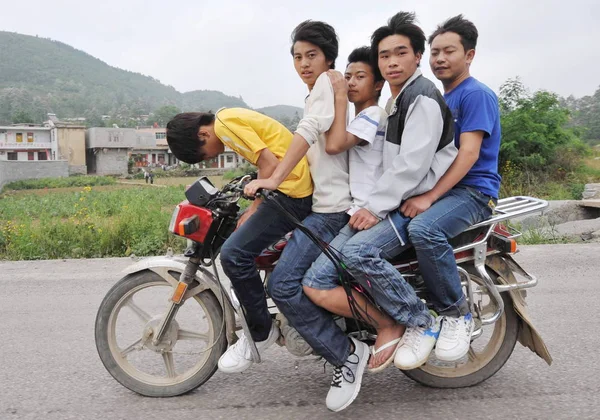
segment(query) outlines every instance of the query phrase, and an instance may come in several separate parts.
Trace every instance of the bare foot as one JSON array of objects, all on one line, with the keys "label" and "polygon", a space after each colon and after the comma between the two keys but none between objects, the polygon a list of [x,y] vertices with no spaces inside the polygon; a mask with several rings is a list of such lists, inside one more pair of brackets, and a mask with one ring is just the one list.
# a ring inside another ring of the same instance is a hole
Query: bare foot
[{"label": "bare foot", "polygon": [[[378,333],[374,348],[376,350],[388,343],[400,337],[404,334],[405,328],[403,325],[398,324],[394,324],[390,326],[378,329],[377,333]],[[392,355],[396,348],[396,346],[391,346],[376,355],[370,357],[368,367],[372,369],[383,365],[388,358]]]}]

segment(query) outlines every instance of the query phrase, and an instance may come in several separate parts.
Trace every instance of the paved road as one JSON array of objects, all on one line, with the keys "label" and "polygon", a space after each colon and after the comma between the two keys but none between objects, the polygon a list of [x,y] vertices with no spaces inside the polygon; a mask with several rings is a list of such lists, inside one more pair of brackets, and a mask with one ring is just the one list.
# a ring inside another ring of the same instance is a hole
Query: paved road
[{"label": "paved road", "polygon": [[230,376],[218,373],[201,388],[185,396],[167,399],[154,399],[141,397],[120,386],[104,369],[96,353],[93,337],[93,324],[97,308],[104,294],[120,276],[119,271],[131,262],[127,259],[81,260],[0,263],[0,419],[223,419],[343,418],[356,419],[428,418],[527,419],[567,419],[600,418],[600,336],[596,324],[600,298],[600,244],[523,247],[516,259],[541,279],[540,285],[530,293],[529,300],[532,316],[551,350],[554,360],[552,368],[518,344],[513,356],[501,371],[488,381],[474,388],[455,390],[434,390],[417,385],[392,367],[380,375],[365,375],[362,392],[353,405],[341,414],[329,413],[323,405],[331,374],[323,374],[322,364],[314,360],[296,359],[280,348],[268,350],[266,363],[254,367],[246,373]]}]

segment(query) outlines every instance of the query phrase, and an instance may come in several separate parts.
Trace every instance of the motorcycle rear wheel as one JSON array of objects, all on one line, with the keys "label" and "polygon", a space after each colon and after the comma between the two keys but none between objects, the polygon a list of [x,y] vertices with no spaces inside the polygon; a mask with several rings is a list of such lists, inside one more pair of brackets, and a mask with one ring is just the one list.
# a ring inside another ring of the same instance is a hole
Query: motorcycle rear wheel
[{"label": "motorcycle rear wheel", "polygon": [[[433,355],[425,365],[417,369],[402,372],[410,378],[423,385],[436,388],[458,388],[474,386],[486,380],[495,374],[509,359],[513,351],[518,338],[520,324],[518,316],[515,311],[509,293],[501,293],[504,303],[504,311],[500,318],[492,325],[483,328],[494,328],[485,346],[480,342],[484,337],[477,338],[473,342],[465,363],[451,364],[436,362]],[[471,280],[475,286],[481,286],[483,282],[473,265],[462,266],[471,275]],[[497,285],[497,275],[492,271],[488,269],[488,274]],[[474,345],[482,346],[481,351],[475,351]]]},{"label": "motorcycle rear wheel", "polygon": [[[202,385],[215,373],[219,357],[223,354],[227,346],[223,312],[218,300],[211,291],[206,290],[187,300],[182,306],[159,344],[153,346],[151,337],[147,336],[148,331],[155,329],[160,321],[172,292],[172,286],[157,274],[148,270],[125,276],[111,288],[100,305],[95,324],[95,338],[97,350],[101,360],[108,372],[123,386],[141,395],[152,397],[170,397],[184,394]],[[129,315],[134,318],[134,322],[125,323],[119,319],[122,311],[124,319]],[[189,352],[178,350],[183,345]],[[154,309],[148,308],[152,302]]]}]

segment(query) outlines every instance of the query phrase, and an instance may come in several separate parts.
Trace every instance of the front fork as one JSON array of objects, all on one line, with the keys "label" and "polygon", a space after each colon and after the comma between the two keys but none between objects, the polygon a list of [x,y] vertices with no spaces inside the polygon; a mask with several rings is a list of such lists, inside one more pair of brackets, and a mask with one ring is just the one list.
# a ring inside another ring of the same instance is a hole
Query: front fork
[{"label": "front fork", "polygon": [[183,296],[184,298],[185,293],[194,280],[201,261],[199,257],[190,257],[186,265],[184,271],[181,275],[177,286],[170,299],[170,303],[162,320],[158,326],[157,331],[154,335],[152,342],[155,346],[159,344],[164,334],[171,322],[175,317],[179,309],[182,305],[184,301]]},{"label": "front fork", "polygon": [[[190,257],[180,278],[179,282],[170,299],[169,305],[162,320],[158,326],[157,331],[152,340],[153,345],[158,345],[161,341],[172,320],[174,319],[179,309],[183,304],[184,300],[183,297],[185,293],[194,280],[198,269],[202,260],[198,257]],[[252,338],[250,330],[245,317],[244,310],[232,288],[231,293],[231,301],[232,305],[239,317],[243,331],[250,345],[253,361],[257,363],[261,362],[260,355]]]}]

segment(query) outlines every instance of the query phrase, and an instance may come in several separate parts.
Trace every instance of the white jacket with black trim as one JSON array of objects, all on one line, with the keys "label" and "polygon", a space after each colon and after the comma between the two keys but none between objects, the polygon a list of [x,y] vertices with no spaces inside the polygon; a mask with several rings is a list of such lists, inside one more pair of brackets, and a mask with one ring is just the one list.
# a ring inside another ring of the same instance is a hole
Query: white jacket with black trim
[{"label": "white jacket with black trim", "polygon": [[385,218],[390,212],[399,208],[403,201],[413,196],[422,194],[432,189],[454,161],[458,151],[454,144],[454,121],[450,110],[447,106],[442,95],[431,81],[423,76],[418,68],[394,100],[393,108],[388,110],[389,114],[383,153],[383,173],[369,197],[366,208],[380,218]]}]

